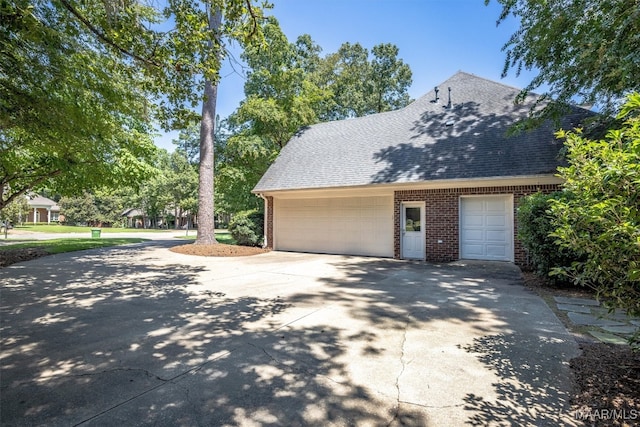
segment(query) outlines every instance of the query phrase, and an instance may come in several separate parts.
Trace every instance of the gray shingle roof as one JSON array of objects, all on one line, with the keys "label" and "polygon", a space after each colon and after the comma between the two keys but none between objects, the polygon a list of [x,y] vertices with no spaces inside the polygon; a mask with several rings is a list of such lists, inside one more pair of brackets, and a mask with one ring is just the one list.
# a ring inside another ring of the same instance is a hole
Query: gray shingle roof
[{"label": "gray shingle roof", "polygon": [[[288,143],[256,186],[254,192],[300,189],[312,189],[390,183],[413,183],[425,181],[553,174],[560,162],[558,153],[563,143],[556,139],[551,125],[508,137],[507,131],[517,120],[526,116],[536,96],[532,96],[522,105],[514,105],[518,89],[462,72],[459,72],[439,86],[439,101],[435,102],[434,90],[402,109],[358,118],[317,124],[300,130]],[[561,122],[563,129],[575,128],[590,112],[577,108]],[[448,87],[451,87],[451,108],[448,107]]]},{"label": "gray shingle roof", "polygon": [[59,207],[56,202],[50,199],[40,195],[36,194],[32,194],[27,198],[27,202],[30,207],[44,207],[48,206],[51,210],[56,211],[60,211]]}]

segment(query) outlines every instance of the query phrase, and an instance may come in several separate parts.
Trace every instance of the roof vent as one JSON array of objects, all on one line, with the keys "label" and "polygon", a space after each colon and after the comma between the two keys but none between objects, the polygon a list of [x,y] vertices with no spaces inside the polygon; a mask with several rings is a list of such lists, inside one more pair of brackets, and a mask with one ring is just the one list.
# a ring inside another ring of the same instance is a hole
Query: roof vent
[{"label": "roof vent", "polygon": [[439,92],[439,88],[436,86],[434,87],[435,95],[435,99],[431,102],[436,103],[439,101],[439,95],[438,97]]},{"label": "roof vent", "polygon": [[455,122],[453,121],[455,120],[447,120],[449,121],[445,122],[445,126],[448,127],[449,127],[453,126]]},{"label": "roof vent", "polygon": [[450,109],[452,108],[451,97],[451,87],[448,87],[448,103],[446,108]]}]

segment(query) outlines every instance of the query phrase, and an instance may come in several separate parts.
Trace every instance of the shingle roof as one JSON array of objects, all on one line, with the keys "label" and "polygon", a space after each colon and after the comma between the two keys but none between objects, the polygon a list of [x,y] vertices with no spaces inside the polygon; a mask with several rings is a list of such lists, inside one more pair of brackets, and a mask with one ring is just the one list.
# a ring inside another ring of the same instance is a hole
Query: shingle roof
[{"label": "shingle roof", "polygon": [[[459,72],[439,86],[439,101],[435,103],[435,89],[402,109],[353,119],[316,124],[300,130],[287,144],[256,186],[254,192],[300,189],[312,189],[390,183],[414,183],[424,181],[552,174],[561,162],[558,155],[563,143],[554,137],[554,129],[550,124],[531,131],[508,136],[507,132],[516,121],[526,116],[536,97],[531,95],[523,105],[514,105],[518,89],[462,72]],[[576,107],[560,124],[567,130],[574,127],[591,112]],[[451,88],[451,106],[447,105],[450,96],[447,88]]]},{"label": "shingle roof", "polygon": [[52,200],[43,196],[37,194],[33,194],[27,197],[27,202],[29,206],[34,207],[42,207],[49,206],[51,210],[55,211],[59,210],[59,206]]}]

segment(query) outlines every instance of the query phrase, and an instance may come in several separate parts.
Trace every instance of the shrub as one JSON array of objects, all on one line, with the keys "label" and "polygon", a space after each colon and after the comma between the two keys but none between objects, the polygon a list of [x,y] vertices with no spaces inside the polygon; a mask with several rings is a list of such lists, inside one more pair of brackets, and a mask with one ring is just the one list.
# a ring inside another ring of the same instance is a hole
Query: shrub
[{"label": "shrub", "polygon": [[556,230],[553,222],[554,217],[550,209],[550,201],[555,200],[562,200],[569,197],[567,193],[561,192],[557,192],[549,194],[537,193],[523,198],[520,202],[517,213],[518,223],[518,237],[523,244],[530,258],[530,262],[536,272],[543,277],[548,277],[553,284],[568,284],[569,280],[565,277],[558,275],[548,276],[554,269],[570,266],[577,258],[577,254],[571,250],[560,246],[556,243],[557,238],[550,235]]},{"label": "shrub", "polygon": [[580,252],[584,259],[556,272],[569,277],[576,283],[594,288],[610,307],[623,309],[632,315],[640,315],[640,93],[629,96],[617,119],[627,119],[619,129],[611,129],[603,140],[591,140],[583,136],[580,130],[558,133],[564,139],[568,152],[568,167],[559,168],[560,175],[565,181],[564,188],[575,196],[571,200],[553,202],[551,208],[556,219],[554,235],[562,246]]},{"label": "shrub", "polygon": [[263,238],[264,222],[264,214],[257,210],[250,210],[236,213],[229,223],[228,229],[232,237],[239,245],[248,246],[260,246]]}]

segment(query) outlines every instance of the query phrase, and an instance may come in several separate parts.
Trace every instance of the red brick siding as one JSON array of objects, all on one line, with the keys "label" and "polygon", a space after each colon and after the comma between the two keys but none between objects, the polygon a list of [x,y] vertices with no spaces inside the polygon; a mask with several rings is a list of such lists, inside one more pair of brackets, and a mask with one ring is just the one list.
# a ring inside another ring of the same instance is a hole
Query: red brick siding
[{"label": "red brick siding", "polygon": [[[513,195],[514,205],[514,234],[513,238],[515,263],[519,265],[527,265],[527,259],[526,252],[517,237],[517,222],[516,211],[521,197],[540,191],[546,193],[552,192],[559,189],[559,185],[529,185],[525,186],[515,186],[439,189],[395,191],[394,196],[394,258],[399,259],[401,255],[400,250],[400,208],[402,202],[425,201],[425,230],[426,260],[434,262],[447,262],[459,259],[459,197],[467,195],[489,195],[494,194]],[[439,239],[443,243],[438,243]]]},{"label": "red brick siding", "polygon": [[[39,222],[47,222],[48,220],[48,212],[46,208],[36,208],[39,213]],[[33,223],[34,221],[34,208],[29,208],[27,218],[27,222],[29,223]]]}]

